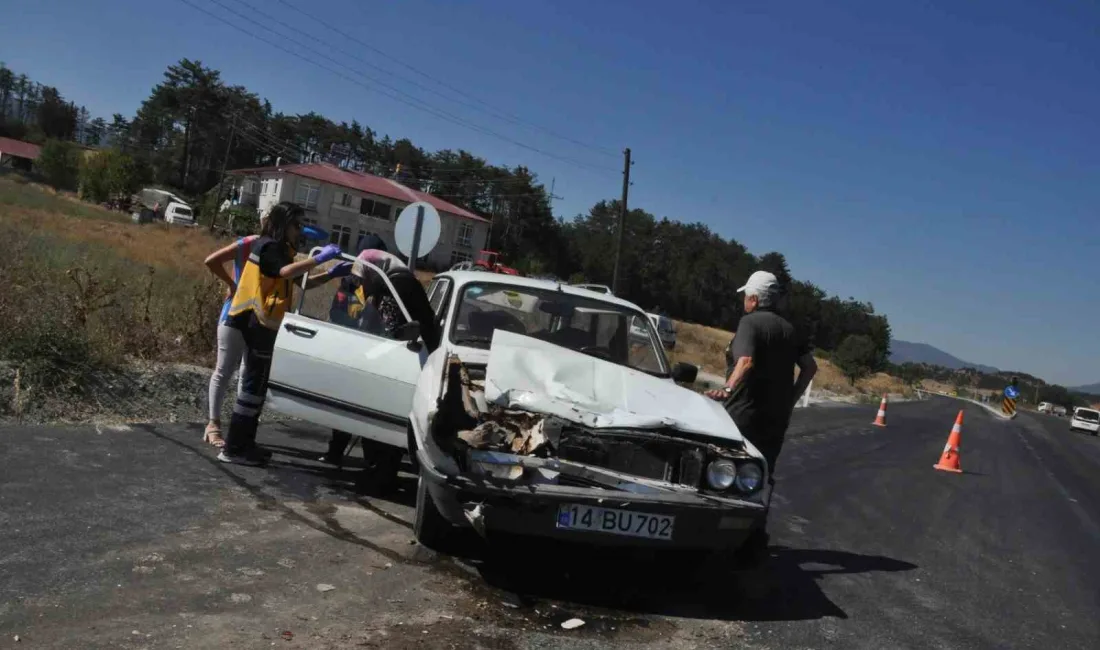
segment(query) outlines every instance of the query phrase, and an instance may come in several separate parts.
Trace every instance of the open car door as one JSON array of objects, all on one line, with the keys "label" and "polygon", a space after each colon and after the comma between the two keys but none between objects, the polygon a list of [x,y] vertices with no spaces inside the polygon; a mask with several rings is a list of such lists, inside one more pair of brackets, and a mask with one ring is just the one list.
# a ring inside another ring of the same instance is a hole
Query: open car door
[{"label": "open car door", "polygon": [[[271,408],[306,421],[402,448],[407,445],[407,426],[415,385],[428,352],[421,341],[401,341],[381,335],[378,319],[362,318],[363,314],[349,315],[346,298],[343,302],[336,299],[341,283],[336,279],[306,291],[303,276],[293,311],[285,315],[276,341],[269,383],[268,403]],[[389,288],[406,320],[411,320],[408,310],[398,299],[386,275],[373,265],[362,264],[365,270],[380,277]],[[344,255],[343,260],[354,261],[350,256]]]}]

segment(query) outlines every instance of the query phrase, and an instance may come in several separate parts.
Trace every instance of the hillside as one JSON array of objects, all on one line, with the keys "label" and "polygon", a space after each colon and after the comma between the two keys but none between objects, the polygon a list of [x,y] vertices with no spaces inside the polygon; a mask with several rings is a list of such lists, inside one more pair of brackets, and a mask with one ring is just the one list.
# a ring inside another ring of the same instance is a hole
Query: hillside
[{"label": "hillside", "polygon": [[1069,389],[1075,392],[1092,395],[1100,395],[1100,382],[1092,384],[1072,387]]},{"label": "hillside", "polygon": [[967,367],[974,368],[984,373],[993,374],[1000,372],[997,368],[965,361],[946,352],[928,344],[896,340],[891,341],[890,361],[895,364],[910,363],[920,363],[939,366],[950,369],[955,370]]}]

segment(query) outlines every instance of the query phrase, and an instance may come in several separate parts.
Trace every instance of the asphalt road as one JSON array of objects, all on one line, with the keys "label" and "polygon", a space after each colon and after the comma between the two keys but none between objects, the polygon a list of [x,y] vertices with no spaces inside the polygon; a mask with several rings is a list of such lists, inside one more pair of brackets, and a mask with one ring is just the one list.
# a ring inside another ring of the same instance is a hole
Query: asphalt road
[{"label": "asphalt road", "polygon": [[[980,408],[937,397],[927,402],[891,405],[885,430],[869,426],[875,409],[813,407],[797,411],[779,467],[770,559],[758,570],[733,575],[713,566],[691,575],[682,556],[611,553],[509,537],[486,548],[467,538],[455,544],[460,557],[440,556],[411,542],[413,478],[405,475],[400,492],[387,499],[364,499],[350,490],[352,472],[328,469],[310,460],[324,449],[325,432],[280,424],[263,427],[260,437],[278,453],[270,469],[219,465],[196,425],[0,428],[0,648],[552,648],[818,648],[1100,648],[1100,439],[1068,431],[1067,420],[1026,414],[1011,422],[998,421]],[[959,407],[965,406],[961,476],[933,470]],[[559,624],[575,616],[587,624],[567,632]]]}]

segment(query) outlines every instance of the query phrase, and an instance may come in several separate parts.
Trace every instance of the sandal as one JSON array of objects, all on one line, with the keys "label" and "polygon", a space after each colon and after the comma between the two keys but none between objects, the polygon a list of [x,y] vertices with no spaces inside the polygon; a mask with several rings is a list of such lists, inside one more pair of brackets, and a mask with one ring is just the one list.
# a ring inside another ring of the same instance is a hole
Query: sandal
[{"label": "sandal", "polygon": [[209,423],[204,432],[204,441],[215,447],[220,448],[224,447],[225,441],[221,433],[220,425]]}]

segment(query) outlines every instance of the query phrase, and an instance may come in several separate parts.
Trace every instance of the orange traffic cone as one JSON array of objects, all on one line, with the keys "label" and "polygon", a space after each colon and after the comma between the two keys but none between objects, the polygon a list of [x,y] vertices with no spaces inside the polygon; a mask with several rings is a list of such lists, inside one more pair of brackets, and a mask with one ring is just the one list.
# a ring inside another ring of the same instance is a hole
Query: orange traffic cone
[{"label": "orange traffic cone", "polygon": [[874,426],[885,427],[886,423],[887,396],[884,394],[880,404],[878,412],[873,424]]},{"label": "orange traffic cone", "polygon": [[942,454],[939,462],[934,467],[935,469],[957,473],[961,473],[959,449],[961,436],[961,431],[963,420],[963,411],[960,410]]}]

